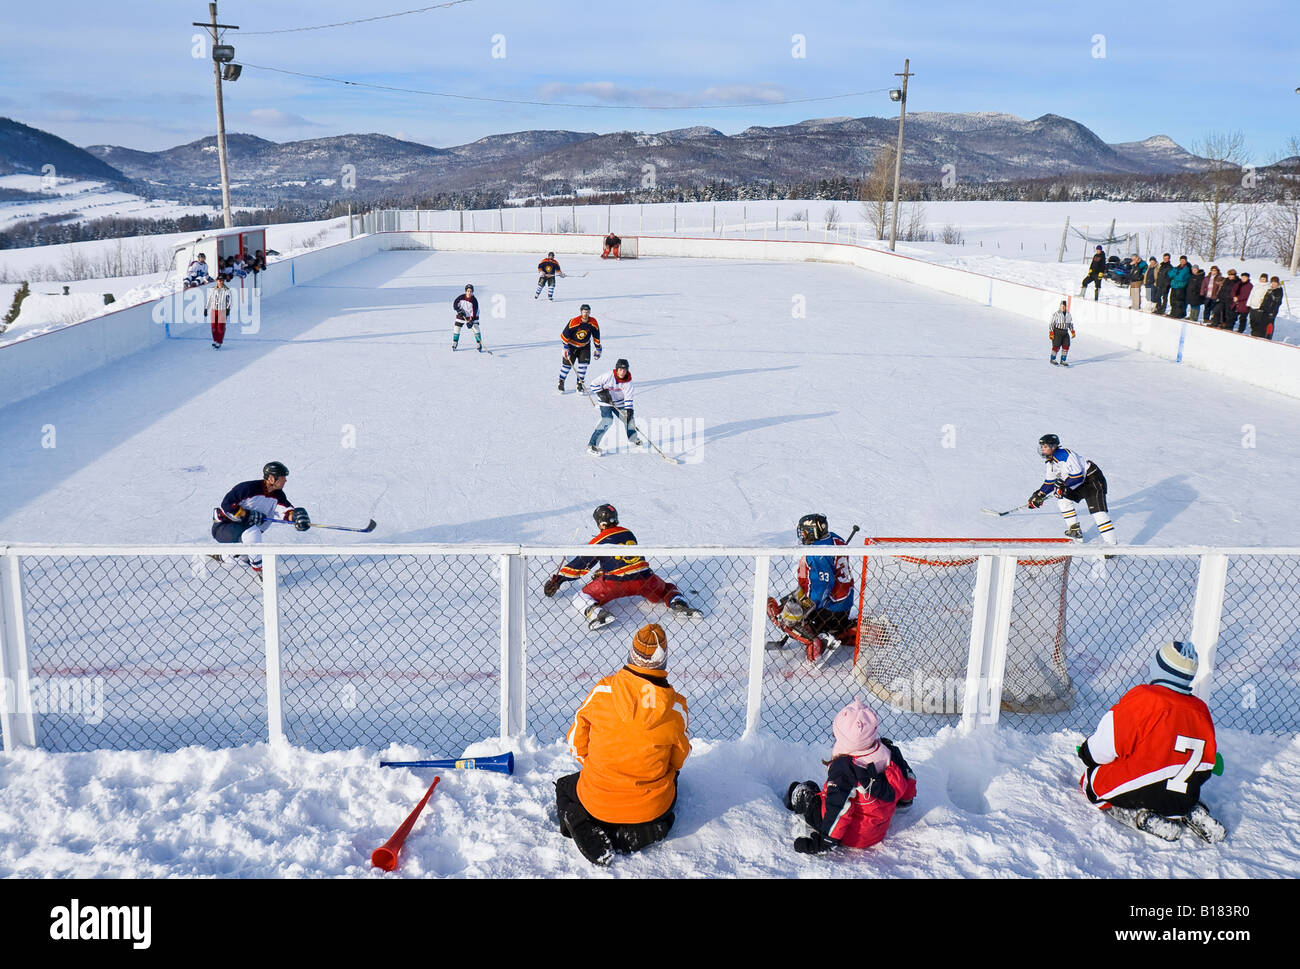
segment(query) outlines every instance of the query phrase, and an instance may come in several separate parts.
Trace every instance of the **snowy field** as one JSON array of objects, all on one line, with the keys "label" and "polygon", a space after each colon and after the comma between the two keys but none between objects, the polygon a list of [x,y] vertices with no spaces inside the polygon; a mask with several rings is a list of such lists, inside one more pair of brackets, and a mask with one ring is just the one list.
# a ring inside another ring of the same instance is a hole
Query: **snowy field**
[{"label": "snowy field", "polygon": [[[1049,366],[1043,325],[846,267],[674,259],[611,262],[568,256],[555,304],[532,300],[539,253],[508,256],[390,251],[266,302],[260,333],[231,332],[219,353],[196,331],[4,410],[0,424],[0,533],[5,543],[186,544],[207,547],[211,510],[228,488],[274,457],[291,467],[288,495],[322,521],[379,521],[370,542],[497,542],[569,545],[590,535],[592,507],[610,500],[644,545],[790,545],[799,515],[822,510],[839,533],[918,536],[1058,537],[1062,520],[1052,509],[991,519],[979,509],[1014,507],[1042,480],[1035,440],[1050,430],[1105,469],[1119,542],[1146,545],[1300,546],[1300,525],[1259,482],[1285,480],[1300,462],[1299,402],[1078,335],[1069,371]],[[880,848],[824,859],[793,854],[794,825],[779,800],[790,780],[823,777],[830,718],[809,727],[827,743],[727,740],[701,733],[683,774],[678,826],[668,841],[602,872],[590,868],[554,827],[552,780],[575,768],[554,729],[514,742],[516,775],[446,773],[407,848],[397,877],[1071,877],[1267,878],[1300,876],[1300,814],[1294,796],[1300,739],[1220,731],[1229,770],[1205,789],[1231,833],[1222,846],[1157,844],[1100,817],[1078,796],[1075,746],[1092,723],[1058,733],[959,737],[950,728],[903,742],[921,783],[917,804]],[[0,876],[378,877],[366,859],[411,810],[431,772],[379,771],[375,749],[320,753],[253,746],[223,751],[22,753],[0,758]],[[638,424],[673,418],[699,430],[692,462],[672,467],[649,453],[585,454],[596,411],[583,399],[555,394],[559,329],[585,300],[602,326],[601,373],[620,355],[632,361]],[[450,351],[450,301],[473,282],[491,355]],[[387,750],[402,757],[459,755],[430,743]],[[486,737],[466,752],[496,754],[513,742]],[[622,646],[609,644],[605,673],[615,669]],[[325,544],[315,531],[291,541]]]}]

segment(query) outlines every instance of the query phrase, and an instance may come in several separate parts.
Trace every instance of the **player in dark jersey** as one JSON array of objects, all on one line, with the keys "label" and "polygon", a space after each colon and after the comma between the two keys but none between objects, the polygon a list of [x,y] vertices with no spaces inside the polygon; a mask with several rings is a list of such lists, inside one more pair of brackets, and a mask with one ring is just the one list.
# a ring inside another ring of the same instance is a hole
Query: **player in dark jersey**
[{"label": "player in dark jersey", "polygon": [[544,287],[549,287],[548,300],[553,301],[556,276],[564,277],[560,264],[556,261],[554,252],[548,252],[546,258],[539,263],[537,268],[540,274],[537,288],[534,298],[538,299]]},{"label": "player in dark jersey", "polygon": [[453,307],[456,313],[452,346],[454,352],[457,348],[462,326],[469,326],[473,332],[477,343],[479,352],[483,352],[479,322],[479,308],[477,299],[474,294],[474,287],[470,284],[466,284],[464,293],[453,300]]},{"label": "player in dark jersey", "polygon": [[[231,488],[213,512],[212,537],[220,543],[260,544],[269,519],[276,518],[292,522],[298,531],[305,531],[312,525],[306,508],[294,507],[283,491],[289,471],[285,465],[274,460],[264,466],[262,479],[243,482]],[[229,560],[242,561],[260,576],[261,570],[261,555],[232,555]]]},{"label": "player in dark jersey", "polygon": [[[582,556],[572,559],[546,581],[542,592],[552,598],[564,583],[580,579],[594,567],[598,574],[574,596],[574,604],[587,620],[588,628],[594,630],[613,622],[615,617],[602,607],[618,597],[641,596],[652,603],[666,603],[671,611],[694,618],[701,614],[681,593],[676,585],[665,581],[654,573],[643,556],[633,555],[598,555]],[[618,513],[612,504],[602,504],[592,513],[599,532],[587,543],[591,545],[636,546],[636,539],[632,532],[618,524]]]},{"label": "player in dark jersey", "polygon": [[598,321],[590,315],[591,305],[583,303],[580,309],[580,315],[570,320],[561,333],[563,349],[562,363],[558,383],[558,393],[564,393],[568,374],[576,365],[577,375],[577,391],[582,394],[585,390],[585,376],[592,357],[593,346],[596,360],[602,354]]}]

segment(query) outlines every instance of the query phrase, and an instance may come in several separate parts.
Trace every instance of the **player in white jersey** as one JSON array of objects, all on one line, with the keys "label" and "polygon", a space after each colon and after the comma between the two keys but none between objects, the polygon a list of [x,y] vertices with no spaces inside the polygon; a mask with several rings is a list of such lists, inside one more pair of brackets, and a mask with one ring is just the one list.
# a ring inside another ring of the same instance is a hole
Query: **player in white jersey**
[{"label": "player in white jersey", "polygon": [[1042,485],[1029,496],[1028,503],[1031,508],[1041,508],[1049,494],[1056,493],[1060,510],[1067,524],[1066,537],[1077,540],[1082,539],[1082,531],[1076,515],[1075,503],[1085,501],[1105,544],[1114,545],[1113,524],[1109,518],[1106,499],[1107,482],[1099,467],[1071,450],[1061,447],[1059,436],[1049,433],[1039,439],[1040,453],[1047,464],[1047,471]]},{"label": "player in white jersey", "polygon": [[605,374],[588,384],[589,392],[600,401],[601,420],[593,432],[589,441],[588,451],[595,455],[601,454],[599,442],[612,423],[616,414],[624,422],[629,442],[639,448],[642,444],[633,422],[633,386],[628,360],[619,358],[612,372]]}]

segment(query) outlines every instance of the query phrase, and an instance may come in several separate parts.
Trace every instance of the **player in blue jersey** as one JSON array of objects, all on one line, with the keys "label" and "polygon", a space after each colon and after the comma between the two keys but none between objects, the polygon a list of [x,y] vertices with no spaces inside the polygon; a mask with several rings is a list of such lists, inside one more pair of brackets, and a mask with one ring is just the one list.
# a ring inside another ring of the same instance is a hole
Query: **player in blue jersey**
[{"label": "player in blue jersey", "polygon": [[[807,658],[814,662],[828,649],[840,645],[851,633],[851,613],[854,585],[848,560],[834,555],[808,555],[801,559],[797,571],[797,588],[779,602],[773,598],[768,599],[768,615],[778,628],[805,645]],[[796,528],[800,544],[808,546],[845,546],[847,541],[829,530],[826,517],[815,512],[801,517]]]},{"label": "player in blue jersey", "polygon": [[[292,522],[298,531],[305,531],[312,525],[306,508],[294,507],[283,491],[289,471],[285,465],[273,460],[264,466],[262,479],[243,482],[233,487],[214,510],[211,531],[213,538],[222,543],[259,544],[271,518]],[[260,578],[261,570],[261,556],[256,554],[231,556],[232,560],[245,562]]]},{"label": "player in blue jersey", "polygon": [[[602,607],[614,599],[638,595],[653,603],[666,603],[670,610],[691,618],[698,617],[701,612],[691,605],[675,584],[667,582],[655,574],[644,557],[634,554],[610,555],[593,555],[574,557],[544,583],[543,594],[552,598],[564,583],[580,579],[594,568],[599,573],[574,596],[574,604],[588,622],[588,628],[594,630],[613,622],[615,617]],[[636,546],[636,539],[631,530],[619,525],[617,510],[610,504],[602,504],[594,510],[593,515],[598,531],[588,544],[610,546]]]},{"label": "player in blue jersey", "polygon": [[1029,496],[1028,503],[1031,508],[1041,508],[1049,495],[1056,494],[1058,505],[1067,525],[1066,537],[1076,540],[1082,540],[1082,531],[1076,515],[1075,503],[1082,501],[1086,503],[1103,541],[1109,545],[1115,545],[1116,541],[1107,507],[1107,482],[1100,468],[1074,451],[1061,447],[1059,436],[1047,433],[1039,439],[1040,454],[1047,464],[1047,471],[1042,485]]}]

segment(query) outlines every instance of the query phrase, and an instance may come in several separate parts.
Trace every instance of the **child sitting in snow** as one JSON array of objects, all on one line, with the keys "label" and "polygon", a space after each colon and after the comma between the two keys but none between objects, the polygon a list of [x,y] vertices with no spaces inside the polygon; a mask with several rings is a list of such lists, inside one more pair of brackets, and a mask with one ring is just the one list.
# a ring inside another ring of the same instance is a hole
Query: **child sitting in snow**
[{"label": "child sitting in snow", "polygon": [[898,748],[890,740],[878,737],[878,718],[861,700],[856,700],[837,713],[833,728],[835,740],[824,790],[819,790],[814,781],[795,782],[790,785],[784,802],[788,810],[800,814],[812,829],[811,835],[795,839],[794,848],[798,853],[817,853],[841,846],[864,848],[877,844],[884,839],[896,809],[908,809],[916,795],[915,776]]}]

